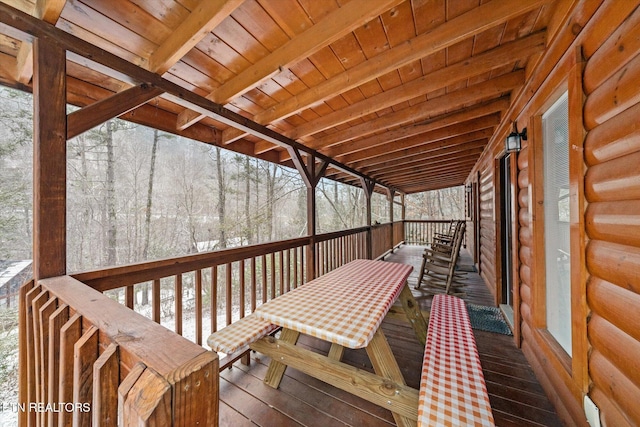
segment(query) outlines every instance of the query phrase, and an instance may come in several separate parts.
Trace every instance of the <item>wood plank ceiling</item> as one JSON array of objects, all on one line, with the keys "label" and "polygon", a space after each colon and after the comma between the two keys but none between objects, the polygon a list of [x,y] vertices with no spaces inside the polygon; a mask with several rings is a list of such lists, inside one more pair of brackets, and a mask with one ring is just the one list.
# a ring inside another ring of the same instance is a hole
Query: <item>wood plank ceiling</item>
[{"label": "wood plank ceiling", "polygon": [[[549,37],[546,29],[552,21],[557,1],[539,0],[106,0],[7,0],[3,1],[92,44],[155,73],[176,84],[341,163],[396,191],[412,193],[462,184],[509,107],[510,101],[530,74]],[[129,111],[120,117],[288,166],[294,165],[287,149],[172,102],[170,97],[147,91],[138,91]],[[131,83],[106,74],[92,63],[69,55],[67,71],[68,102],[85,107],[131,87]],[[28,89],[32,77],[31,44],[0,33],[0,83]],[[360,178],[330,164],[326,177],[360,186]]]}]

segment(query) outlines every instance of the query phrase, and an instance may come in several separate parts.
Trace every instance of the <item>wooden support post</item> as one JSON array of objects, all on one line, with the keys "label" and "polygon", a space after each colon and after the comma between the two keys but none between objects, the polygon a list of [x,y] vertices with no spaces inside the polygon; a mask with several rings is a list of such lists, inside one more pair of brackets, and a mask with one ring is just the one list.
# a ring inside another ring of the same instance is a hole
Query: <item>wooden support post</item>
[{"label": "wooden support post", "polygon": [[60,276],[66,274],[66,99],[66,51],[48,39],[34,39],[34,66],[33,89],[34,118],[33,202],[33,273],[35,281],[42,278]]},{"label": "wooden support post", "polygon": [[389,203],[389,220],[391,224],[390,231],[389,230],[390,236],[390,242],[389,240],[390,245],[389,250],[393,250],[394,244],[394,225],[393,227],[394,219],[394,206],[395,190],[387,187],[387,195]]},{"label": "wooden support post", "polygon": [[371,229],[372,221],[371,202],[371,198],[375,184],[373,181],[361,177],[361,185],[363,189],[365,195],[366,205],[366,223],[368,228],[367,232],[366,253],[367,259],[372,259],[372,236]]},{"label": "wooden support post", "polygon": [[289,153],[307,188],[307,233],[311,238],[306,254],[307,281],[313,280],[316,276],[315,249],[316,223],[316,204],[315,189],[319,181],[324,175],[329,163],[323,160],[316,165],[316,159],[314,155],[307,156],[307,161],[305,162],[300,151],[296,148],[292,147],[288,147]]}]

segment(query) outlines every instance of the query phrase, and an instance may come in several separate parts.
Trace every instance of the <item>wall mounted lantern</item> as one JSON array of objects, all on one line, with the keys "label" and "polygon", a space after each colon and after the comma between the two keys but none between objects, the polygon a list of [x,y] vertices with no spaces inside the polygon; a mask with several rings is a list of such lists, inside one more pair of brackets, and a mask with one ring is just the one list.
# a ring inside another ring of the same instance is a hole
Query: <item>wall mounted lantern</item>
[{"label": "wall mounted lantern", "polygon": [[515,120],[513,123],[513,130],[507,137],[505,141],[505,147],[507,153],[520,151],[521,147],[521,140],[527,140],[527,129],[526,127],[519,133],[517,129],[517,123]]}]

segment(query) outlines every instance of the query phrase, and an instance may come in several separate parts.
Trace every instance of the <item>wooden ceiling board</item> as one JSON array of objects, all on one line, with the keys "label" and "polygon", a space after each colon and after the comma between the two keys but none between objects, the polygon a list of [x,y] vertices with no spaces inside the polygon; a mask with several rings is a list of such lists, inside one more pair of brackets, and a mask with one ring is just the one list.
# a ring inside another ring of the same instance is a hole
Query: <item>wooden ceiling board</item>
[{"label": "wooden ceiling board", "polygon": [[[165,25],[164,20],[160,20],[135,4],[128,0],[82,0],[82,3],[111,20],[122,24],[126,28],[158,46],[160,44],[173,33],[173,29]],[[74,0],[73,3],[80,3]]]},{"label": "wooden ceiling board", "polygon": [[195,47],[227,70],[231,74],[225,81],[231,78],[249,66],[250,62],[242,56],[237,54],[232,47],[225,43],[212,33],[210,33],[203,38]]},{"label": "wooden ceiling board", "polygon": [[226,19],[212,31],[212,33],[232,49],[227,54],[234,58],[240,56],[246,60],[249,64],[254,64],[268,55],[271,52],[258,40],[235,20],[232,15]]},{"label": "wooden ceiling board", "polygon": [[272,52],[285,43],[290,40],[290,37],[264,9],[263,7],[253,0],[245,0],[245,2],[233,12],[231,16],[249,33],[257,40],[268,50]]},{"label": "wooden ceiling board", "polygon": [[185,8],[182,4],[173,0],[130,0],[131,3],[144,10],[145,12],[154,17],[168,27],[174,29],[178,27],[188,16],[190,13],[190,9]]},{"label": "wooden ceiling board", "polygon": [[393,47],[410,39],[416,36],[415,24],[413,25],[408,25],[408,23],[414,23],[414,18],[411,5],[412,1],[406,1],[380,15],[382,22],[390,47]]},{"label": "wooden ceiling board", "polygon": [[354,33],[352,32],[331,44],[329,47],[334,53],[336,57],[340,62],[345,70],[347,70],[365,61],[366,58]]},{"label": "wooden ceiling board", "polygon": [[23,42],[19,40],[13,38],[2,34],[0,34],[0,52],[15,58],[18,55],[18,51]]},{"label": "wooden ceiling board", "polygon": [[[397,190],[411,192],[462,183],[508,106],[509,95],[520,88],[545,42],[526,47],[527,55],[517,55],[521,50],[509,44],[550,25],[558,30],[553,7],[540,0],[410,0],[385,3],[387,8],[340,32],[334,24],[350,10],[365,13],[359,0],[246,0],[238,6],[193,48],[189,44],[178,53],[184,57],[167,65],[165,79],[195,93],[225,104],[225,108],[335,159]],[[148,58],[198,6],[200,0],[68,0],[56,26],[132,63],[147,67]],[[200,117],[183,131],[172,130],[210,143],[218,141],[229,149],[292,166],[287,149],[250,134],[213,119]],[[125,83],[102,73],[118,76],[84,61],[69,64],[70,99],[79,104],[89,104],[137,83],[129,79]],[[185,104],[177,98],[158,98],[126,115],[130,120],[167,130],[183,116]],[[0,82],[15,86],[20,83],[10,81],[21,43],[0,34]],[[327,174],[333,178],[358,185],[359,179],[332,165]],[[33,3],[27,0],[9,0],[14,4],[33,10]],[[488,66],[481,62],[484,54],[502,61]],[[563,16],[571,2],[564,0],[547,0],[560,4]],[[326,19],[337,11],[336,19]],[[543,34],[537,40],[554,36]],[[282,46],[295,46],[287,51]],[[470,63],[467,70],[461,64]]]},{"label": "wooden ceiling board", "polygon": [[312,26],[313,24],[304,8],[297,1],[285,0],[281,1],[263,0],[257,0],[261,6],[290,38],[302,33]]},{"label": "wooden ceiling board", "polygon": [[[95,45],[113,53],[114,45],[127,50],[139,57],[144,58],[148,57],[155,49],[157,44],[129,29],[124,25],[113,20],[80,1],[71,1],[66,4],[60,17],[71,25],[82,28],[94,36],[89,41]],[[87,34],[78,37],[88,40]]]},{"label": "wooden ceiling board", "polygon": [[[233,73],[216,61],[212,59],[212,57],[198,48],[193,48],[177,63],[184,63],[198,70],[210,79],[210,85],[216,88],[220,86],[221,82],[233,77]],[[200,46],[204,45],[201,41]]]}]

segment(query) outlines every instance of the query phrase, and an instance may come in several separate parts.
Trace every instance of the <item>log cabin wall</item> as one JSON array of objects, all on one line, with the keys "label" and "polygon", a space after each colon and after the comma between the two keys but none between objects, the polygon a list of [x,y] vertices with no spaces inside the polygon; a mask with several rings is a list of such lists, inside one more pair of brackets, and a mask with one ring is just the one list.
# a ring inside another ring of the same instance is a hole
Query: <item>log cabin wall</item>
[{"label": "log cabin wall", "polygon": [[480,171],[479,194],[479,231],[480,235],[479,244],[479,256],[478,269],[486,284],[490,284],[489,288],[495,298],[496,292],[495,258],[496,254],[495,248],[496,238],[496,219],[494,209],[494,186],[493,163],[485,167]]},{"label": "log cabin wall", "polygon": [[[489,289],[498,289],[497,276],[484,270],[485,261],[494,259],[499,251],[495,237],[499,232],[498,217],[489,214],[500,187],[493,172],[495,161],[504,155],[503,143],[515,119],[519,128],[528,127],[529,137],[518,154],[516,190],[518,236],[515,255],[519,321],[514,335],[566,425],[587,425],[582,402],[586,394],[599,407],[601,424],[611,426],[640,426],[640,373],[637,357],[640,351],[640,145],[640,28],[640,1],[565,2],[567,15],[550,30],[546,53],[540,57],[537,68],[527,69],[527,82],[503,119],[501,127],[466,182],[479,186],[481,242],[480,267]],[[568,92],[571,202],[571,289],[572,357],[566,353],[546,329],[545,304],[544,225],[541,116],[562,92]]]}]

